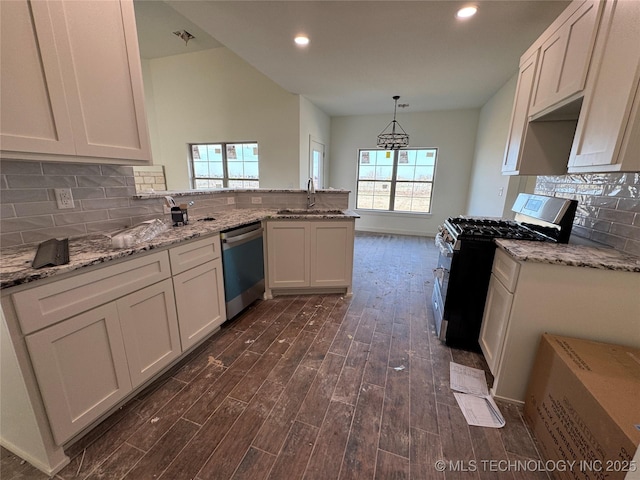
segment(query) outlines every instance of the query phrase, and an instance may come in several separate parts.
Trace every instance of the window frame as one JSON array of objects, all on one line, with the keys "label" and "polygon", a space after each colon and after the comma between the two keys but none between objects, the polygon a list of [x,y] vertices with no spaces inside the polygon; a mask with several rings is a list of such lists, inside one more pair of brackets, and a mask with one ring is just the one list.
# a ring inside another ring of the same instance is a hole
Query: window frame
[{"label": "window frame", "polygon": [[[436,172],[439,151],[438,147],[417,147],[413,148],[406,148],[394,150],[382,150],[378,148],[358,148],[356,167],[356,183],[355,200],[356,210],[366,212],[374,212],[378,214],[411,215],[433,215],[433,189],[435,184]],[[397,178],[400,152],[403,151],[435,151],[433,169],[433,173],[431,181],[414,181],[398,180]],[[395,195],[398,183],[422,183],[431,185],[429,200],[429,211],[421,211],[395,210]],[[393,154],[392,173],[390,180],[360,180],[360,160],[362,151],[375,152],[390,152]],[[387,209],[379,209],[362,207],[358,207],[359,185],[360,181],[379,182],[390,183],[389,206]]]},{"label": "window frame", "polygon": [[[222,180],[223,185],[222,188],[229,188],[229,181],[257,181],[259,186],[251,188],[259,188],[260,176],[260,157],[259,153],[260,149],[257,141],[229,141],[227,142],[196,142],[188,143],[188,152],[190,181],[192,189],[197,190],[207,190],[202,188],[197,188],[197,180],[207,180],[211,181]],[[236,178],[230,178],[229,174],[227,154],[227,145],[244,145],[246,144],[255,144],[258,151],[258,178],[254,179]],[[193,146],[210,146],[213,145],[220,145],[221,149],[222,160],[223,178],[205,177],[197,177],[194,163],[193,152]],[[217,187],[211,187],[207,189],[214,189]]]}]

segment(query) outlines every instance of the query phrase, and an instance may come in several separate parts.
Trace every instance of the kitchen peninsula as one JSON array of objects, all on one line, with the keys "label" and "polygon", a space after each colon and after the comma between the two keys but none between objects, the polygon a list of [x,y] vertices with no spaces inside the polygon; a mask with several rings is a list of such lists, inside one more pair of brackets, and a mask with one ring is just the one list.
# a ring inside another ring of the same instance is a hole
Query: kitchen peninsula
[{"label": "kitchen peninsula", "polygon": [[[123,248],[113,248],[109,232],[97,233],[69,239],[70,262],[65,265],[35,269],[30,266],[38,246],[33,244],[8,247],[2,251],[0,280],[3,320],[3,350],[13,358],[2,367],[20,380],[23,390],[14,392],[5,408],[11,409],[16,425],[3,424],[3,445],[10,445],[32,464],[51,475],[69,462],[63,449],[107,417],[216,331],[225,320],[220,231],[259,221],[269,233],[269,224],[288,225],[321,232],[323,243],[333,249],[336,244],[328,241],[336,231],[345,250],[340,263],[347,257],[352,263],[354,222],[358,215],[346,210],[348,191],[317,191],[316,208],[306,208],[306,193],[299,190],[226,190],[203,192],[166,192],[182,202],[191,203],[187,225],[170,226],[151,240]],[[185,304],[183,277],[195,278],[200,270],[207,273],[200,280],[211,294],[201,300],[207,304],[206,313]],[[344,274],[338,283],[298,285],[294,290],[351,292],[351,265],[341,267]],[[164,193],[138,196],[140,203],[164,203]],[[39,451],[24,452],[20,447],[26,443],[40,446]],[[270,239],[267,232],[266,244],[277,245],[278,237]],[[279,285],[277,293],[286,294],[288,289]]]}]

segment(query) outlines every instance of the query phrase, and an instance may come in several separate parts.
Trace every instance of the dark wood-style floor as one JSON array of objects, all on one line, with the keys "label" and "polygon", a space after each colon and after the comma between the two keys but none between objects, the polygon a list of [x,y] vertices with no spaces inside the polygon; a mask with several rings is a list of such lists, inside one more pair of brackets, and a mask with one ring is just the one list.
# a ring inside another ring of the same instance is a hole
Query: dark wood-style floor
[{"label": "dark wood-style floor", "polygon": [[[429,302],[437,253],[431,238],[369,234],[356,235],[353,298],[331,295],[285,296],[257,303],[225,326],[181,364],[67,450],[72,462],[54,478],[58,479],[197,479],[306,480],[359,479],[546,479],[546,473],[498,471],[482,461],[538,459],[538,452],[521,418],[521,408],[504,402],[499,404],[508,424],[501,430],[468,426],[449,388],[449,361],[487,369],[482,355],[450,349],[436,340]],[[2,454],[2,480],[41,479],[45,476],[3,449]],[[441,459],[450,462],[444,472],[436,471],[435,462]]]}]

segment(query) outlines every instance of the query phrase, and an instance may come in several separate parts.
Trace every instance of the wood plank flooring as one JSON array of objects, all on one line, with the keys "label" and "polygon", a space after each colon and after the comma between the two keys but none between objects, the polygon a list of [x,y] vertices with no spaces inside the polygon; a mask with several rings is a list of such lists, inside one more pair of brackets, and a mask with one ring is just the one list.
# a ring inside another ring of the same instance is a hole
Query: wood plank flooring
[{"label": "wood plank flooring", "polygon": [[[482,355],[448,348],[436,339],[429,299],[438,253],[430,238],[373,234],[356,234],[353,298],[336,295],[283,296],[255,304],[207,341],[185,360],[67,450],[72,462],[54,477],[58,480],[83,479],[181,480],[248,479],[296,480],[407,479],[546,479],[544,472],[500,471],[483,466],[482,461],[539,459],[537,450],[522,419],[520,406],[499,403],[508,424],[500,430],[468,426],[449,388],[449,361],[488,370]],[[47,478],[3,448],[1,476],[3,480]],[[437,460],[448,462],[443,473],[434,467]]]}]

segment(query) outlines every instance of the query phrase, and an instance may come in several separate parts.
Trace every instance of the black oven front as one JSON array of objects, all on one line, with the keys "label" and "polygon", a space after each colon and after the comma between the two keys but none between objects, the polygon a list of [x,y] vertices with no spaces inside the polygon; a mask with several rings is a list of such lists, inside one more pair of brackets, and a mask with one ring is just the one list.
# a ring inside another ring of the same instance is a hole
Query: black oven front
[{"label": "black oven front", "polygon": [[436,279],[432,296],[432,304],[434,312],[436,328],[436,333],[440,339],[450,346],[467,350],[479,351],[478,341],[486,297],[495,250],[495,245],[492,240],[488,241],[484,240],[476,241],[467,239],[460,242],[458,247],[449,254],[441,251],[439,256],[438,265],[434,273]]}]

